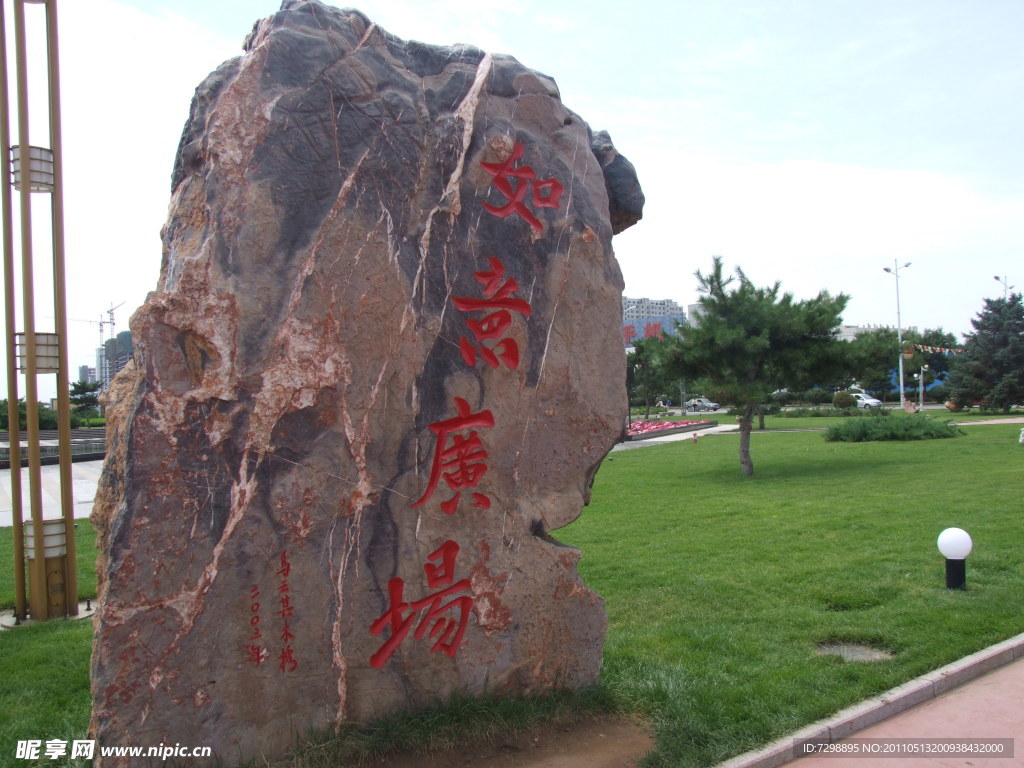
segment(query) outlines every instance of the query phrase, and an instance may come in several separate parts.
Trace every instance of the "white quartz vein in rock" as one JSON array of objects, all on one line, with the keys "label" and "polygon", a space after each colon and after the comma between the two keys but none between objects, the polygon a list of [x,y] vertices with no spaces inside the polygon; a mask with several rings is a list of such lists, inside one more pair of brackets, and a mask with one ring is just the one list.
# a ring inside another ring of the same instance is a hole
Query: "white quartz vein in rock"
[{"label": "white quartz vein in rock", "polygon": [[461,201],[459,189],[465,165],[465,160],[472,136],[476,112],[484,86],[492,67],[492,56],[488,52],[483,58],[478,66],[473,84],[455,112],[455,117],[462,122],[462,146],[456,166],[448,180],[445,190],[438,202],[427,216],[423,234],[419,242],[420,262],[414,284],[418,287],[422,282],[424,265],[429,249],[433,218],[442,209],[450,214],[455,215],[461,212]]}]

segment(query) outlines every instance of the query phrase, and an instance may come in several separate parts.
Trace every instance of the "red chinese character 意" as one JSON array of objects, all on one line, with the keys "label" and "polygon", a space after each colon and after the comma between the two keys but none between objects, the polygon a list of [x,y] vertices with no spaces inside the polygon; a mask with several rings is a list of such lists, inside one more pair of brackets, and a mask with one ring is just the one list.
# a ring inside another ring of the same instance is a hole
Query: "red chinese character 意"
[{"label": "red chinese character \u610f", "polygon": [[[425,611],[415,628],[414,637],[421,640],[424,635],[432,639],[437,638],[429,652],[441,651],[454,658],[465,632],[473,599],[467,594],[443,602],[448,598],[470,589],[470,579],[454,582],[455,560],[460,548],[456,542],[448,540],[428,556],[428,562],[423,565],[428,587],[433,588],[444,587],[440,591],[413,602],[404,602],[404,581],[400,578],[392,578],[388,585],[390,607],[369,627],[372,634],[380,635],[386,627],[390,627],[390,636],[370,658],[371,666],[380,670],[411,630],[418,614]],[[443,615],[450,610],[457,611],[457,617]]]},{"label": "red chinese character \u610f", "polygon": [[[481,320],[474,318],[467,319],[467,324],[475,337],[478,347],[465,337],[460,338],[460,351],[465,362],[470,366],[475,365],[477,353],[493,368],[499,367],[499,357],[512,371],[519,365],[519,348],[515,340],[509,337],[501,338],[512,324],[511,312],[515,311],[529,318],[533,309],[524,299],[511,296],[520,289],[514,278],[505,278],[505,266],[499,259],[490,257],[491,270],[474,272],[474,276],[483,288],[485,298],[453,297],[452,302],[461,312],[485,311],[489,313]],[[483,341],[500,340],[492,347],[484,346]]]},{"label": "red chinese character \u610f", "polygon": [[558,208],[561,196],[564,190],[563,185],[554,178],[537,181],[534,169],[526,165],[515,167],[514,163],[525,155],[523,145],[517,141],[509,158],[503,163],[481,163],[481,167],[488,173],[495,177],[492,183],[507,199],[506,204],[498,206],[482,203],[486,210],[499,218],[505,218],[515,213],[521,215],[537,232],[542,231],[543,225],[524,203],[528,191],[532,191],[531,202],[534,207],[543,208]]},{"label": "red chinese character \u610f", "polygon": [[[442,477],[451,490],[460,491],[465,488],[475,487],[488,468],[483,461],[488,456],[474,427],[494,427],[494,416],[489,409],[473,414],[468,402],[461,397],[454,398],[458,416],[428,425],[430,430],[437,436],[430,477],[423,495],[412,507],[422,506],[432,497]],[[457,505],[458,494],[441,506],[449,515],[455,511],[453,503]],[[469,435],[451,434],[469,430]]]}]

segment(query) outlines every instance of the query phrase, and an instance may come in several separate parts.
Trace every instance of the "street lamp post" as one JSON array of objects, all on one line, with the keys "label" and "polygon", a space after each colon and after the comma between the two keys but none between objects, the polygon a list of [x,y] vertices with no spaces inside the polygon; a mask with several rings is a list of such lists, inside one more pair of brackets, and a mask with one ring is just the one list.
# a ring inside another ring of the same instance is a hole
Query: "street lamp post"
[{"label": "street lamp post", "polygon": [[[630,377],[629,375],[628,366],[627,367],[627,427],[632,425],[632,408],[630,400],[631,393],[629,390],[628,381]],[[628,307],[624,307],[622,311],[622,322],[623,334],[625,338],[626,315],[631,311],[637,308],[637,305],[633,305]],[[627,348],[629,344],[627,340],[626,344]]]},{"label": "street lamp post", "polygon": [[1012,289],[1016,287],[1008,284],[1008,278],[1005,276],[1001,277],[997,275],[993,277],[996,281],[1003,285],[1004,291],[1004,300],[1008,299],[1009,293]]},{"label": "street lamp post", "polygon": [[885,267],[884,271],[894,276],[896,280],[897,325],[898,332],[899,354],[898,362],[899,374],[899,386],[900,406],[904,407],[904,380],[903,347],[901,320],[899,282],[899,270],[910,266],[912,262],[906,262],[901,267],[895,259],[893,268]]},{"label": "street lamp post", "polygon": [[925,379],[924,378],[925,372],[929,371],[929,367],[926,363],[920,369],[919,373],[915,374],[915,379],[917,379],[919,384],[919,399],[918,410],[923,411],[923,396]]}]

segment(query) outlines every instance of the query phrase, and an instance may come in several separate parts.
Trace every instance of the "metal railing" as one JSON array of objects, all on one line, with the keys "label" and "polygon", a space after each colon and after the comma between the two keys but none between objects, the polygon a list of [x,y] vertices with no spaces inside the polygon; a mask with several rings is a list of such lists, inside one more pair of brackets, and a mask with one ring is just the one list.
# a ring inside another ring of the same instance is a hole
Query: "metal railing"
[{"label": "metal railing", "polygon": [[[72,461],[95,460],[104,458],[106,445],[105,427],[74,430],[70,441]],[[39,450],[42,463],[47,464],[57,463],[59,459],[58,432],[54,430],[41,430],[39,434],[41,443]],[[10,432],[0,430],[0,468],[5,469],[10,468]],[[21,454],[21,466],[27,466],[27,456],[24,450]],[[21,443],[26,441],[23,433]]]}]

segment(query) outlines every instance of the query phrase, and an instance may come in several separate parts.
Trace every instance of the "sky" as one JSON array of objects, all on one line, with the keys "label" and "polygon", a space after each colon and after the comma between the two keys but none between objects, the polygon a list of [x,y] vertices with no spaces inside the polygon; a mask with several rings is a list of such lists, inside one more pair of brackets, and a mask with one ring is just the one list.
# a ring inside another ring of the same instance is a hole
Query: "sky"
[{"label": "sky", "polygon": [[[897,281],[882,269],[898,266],[901,326],[965,334],[986,298],[1003,296],[1003,283],[1024,287],[1024,45],[1024,3],[1014,0],[642,0],[630,3],[583,0],[483,4],[475,0],[367,0],[356,7],[395,36],[440,45],[464,43],[513,57],[556,80],[564,103],[597,130],[607,129],[620,152],[634,164],[647,200],[643,220],[612,241],[625,278],[625,296],[675,300],[684,306],[697,301],[696,270],[707,271],[718,254],[729,270],[739,267],[758,285],[774,284],[804,300],[823,290],[850,295],[844,324],[897,325]],[[94,365],[96,344],[110,334],[109,309],[120,332],[157,283],[174,156],[195,87],[221,63],[238,54],[254,22],[279,10],[277,0],[58,0],[71,366]],[[46,146],[44,111],[33,106],[29,141]],[[33,195],[33,221],[48,228],[49,207],[44,195]],[[47,253],[39,253],[37,296],[47,284]],[[37,331],[52,326],[51,311],[37,308]],[[42,13],[43,6],[28,5],[30,35]],[[39,390],[44,396],[52,376],[42,376]]]}]

